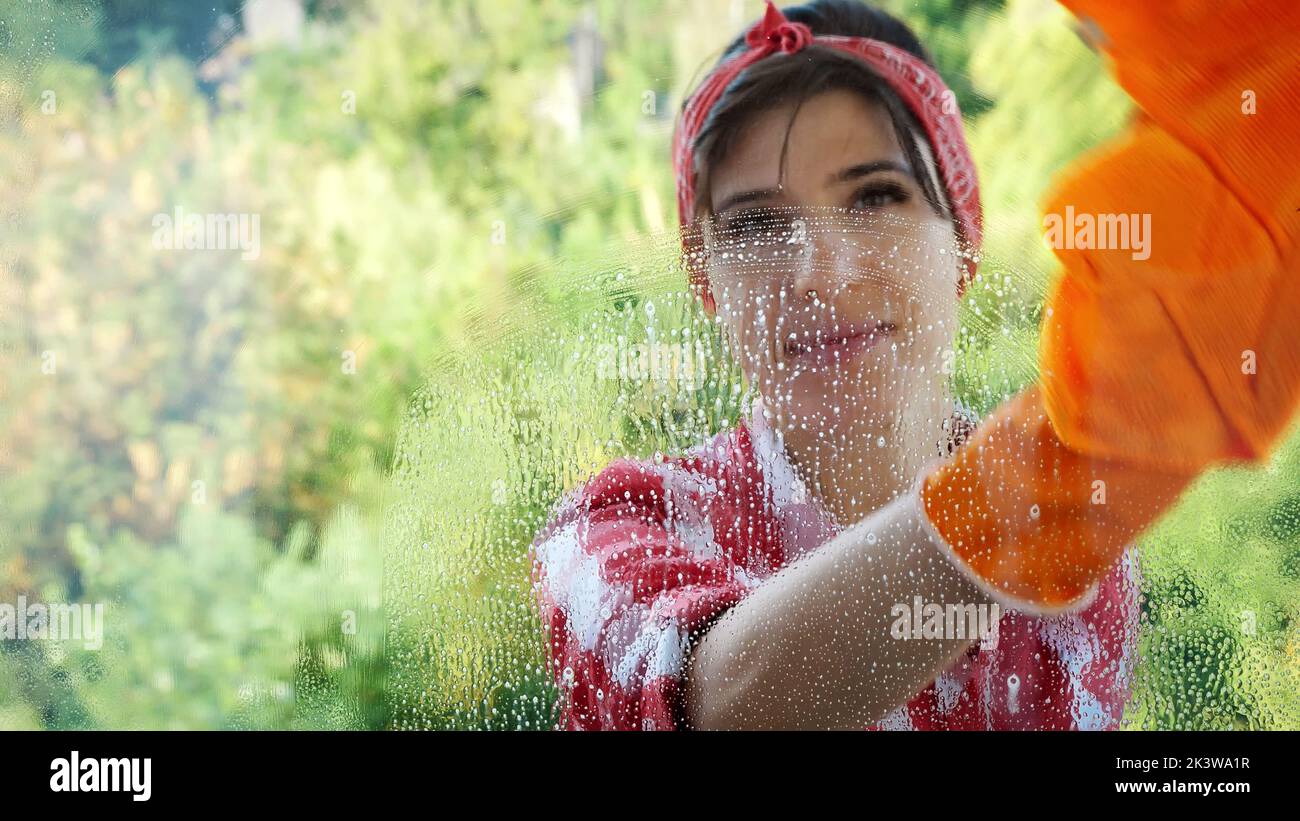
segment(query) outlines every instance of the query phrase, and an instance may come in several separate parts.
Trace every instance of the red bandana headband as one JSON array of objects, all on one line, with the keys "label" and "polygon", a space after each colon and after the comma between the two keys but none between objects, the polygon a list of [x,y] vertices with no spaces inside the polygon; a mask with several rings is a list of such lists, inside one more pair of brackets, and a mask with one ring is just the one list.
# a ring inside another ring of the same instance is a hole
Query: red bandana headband
[{"label": "red bandana headband", "polygon": [[[946,190],[958,231],[969,255],[964,261],[964,273],[957,284],[959,296],[976,269],[975,259],[982,241],[982,218],[975,165],[965,141],[962,121],[955,97],[933,69],[909,53],[890,44],[867,38],[824,35],[814,36],[807,24],[787,20],[771,0],[767,0],[766,16],[747,32],[745,40],[750,49],[726,62],[706,78],[686,103],[674,134],[673,155],[677,187],[680,226],[688,226],[695,207],[695,178],[692,146],[710,112],[727,87],[743,69],[774,53],[793,54],[811,44],[847,53],[863,61],[887,82],[922,124]],[[691,282],[710,300],[706,273],[691,265]]]}]

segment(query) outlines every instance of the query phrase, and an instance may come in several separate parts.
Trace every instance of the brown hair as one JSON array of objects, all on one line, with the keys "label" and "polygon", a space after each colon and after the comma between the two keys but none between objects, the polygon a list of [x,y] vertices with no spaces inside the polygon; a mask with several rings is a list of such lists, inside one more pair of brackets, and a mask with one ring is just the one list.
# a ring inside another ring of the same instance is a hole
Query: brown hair
[{"label": "brown hair", "polygon": [[[697,191],[692,221],[711,210],[710,171],[724,157],[745,125],[758,112],[789,101],[795,102],[782,147],[780,166],[783,177],[790,130],[803,102],[817,94],[833,90],[848,90],[882,106],[890,118],[898,140],[925,199],[939,215],[952,219],[945,193],[929,173],[917,141],[923,132],[917,119],[883,79],[862,62],[834,49],[811,45],[796,54],[761,60],[741,72],[727,87],[707,117],[693,145]],[[864,37],[883,41],[909,52],[933,68],[934,64],[911,30],[893,16],[856,0],[815,0],[809,3],[782,9],[788,20],[807,24],[814,34]],[[743,34],[730,44],[718,62],[719,66],[747,48]]]}]

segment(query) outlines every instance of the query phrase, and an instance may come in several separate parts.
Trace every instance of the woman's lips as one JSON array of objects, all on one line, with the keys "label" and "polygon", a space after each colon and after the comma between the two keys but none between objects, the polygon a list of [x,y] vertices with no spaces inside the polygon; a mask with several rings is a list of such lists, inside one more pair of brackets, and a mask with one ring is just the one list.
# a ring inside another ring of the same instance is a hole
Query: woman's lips
[{"label": "woman's lips", "polygon": [[785,358],[799,365],[822,367],[846,363],[869,350],[895,331],[893,323],[879,322],[871,326],[848,326],[843,329],[834,329],[804,334],[802,338],[787,340],[784,346]]}]

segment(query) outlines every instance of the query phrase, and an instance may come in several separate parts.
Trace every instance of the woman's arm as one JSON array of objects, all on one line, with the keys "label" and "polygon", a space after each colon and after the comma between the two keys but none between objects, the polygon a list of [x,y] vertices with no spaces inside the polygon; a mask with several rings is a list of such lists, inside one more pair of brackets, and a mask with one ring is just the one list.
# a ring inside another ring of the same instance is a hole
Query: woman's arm
[{"label": "woman's arm", "polygon": [[862,727],[918,693],[970,645],[972,637],[898,640],[891,636],[895,604],[973,605],[990,603],[1036,615],[1079,610],[1129,542],[1175,500],[1193,477],[1079,454],[1061,444],[1043,410],[1040,391],[1032,386],[993,411],[956,455],[921,475],[920,490],[908,493],[752,591],[699,640],[687,667],[685,715],[690,726],[699,728]]},{"label": "woman's arm", "polygon": [[[991,601],[945,555],[945,551],[920,511],[916,492],[903,496],[765,582],[723,616],[696,645],[687,667],[685,716],[689,727],[697,729],[861,729],[912,698],[979,638],[965,635],[965,620],[959,620],[962,636],[895,638],[892,628],[899,618],[898,604],[904,606],[910,623],[918,596],[922,604],[987,606]],[[997,624],[996,611],[988,623]]]}]

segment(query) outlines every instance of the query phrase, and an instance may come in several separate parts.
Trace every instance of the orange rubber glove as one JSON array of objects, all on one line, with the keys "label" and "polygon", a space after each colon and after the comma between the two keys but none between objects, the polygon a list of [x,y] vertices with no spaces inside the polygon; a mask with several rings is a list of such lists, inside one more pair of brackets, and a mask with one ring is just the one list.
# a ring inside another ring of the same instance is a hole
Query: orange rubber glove
[{"label": "orange rubber glove", "polygon": [[1111,566],[1129,541],[1176,501],[1183,489],[1205,468],[1223,462],[1264,460],[1286,431],[1300,401],[1300,336],[1292,325],[1300,310],[1300,174],[1293,163],[1300,154],[1300,5],[1291,0],[1254,2],[1061,0],[1098,35],[1118,79],[1142,110],[1126,133],[1068,171],[1047,201],[1046,214],[1150,214],[1149,258],[1129,248],[1057,250],[1066,271],[1049,296],[1040,345],[1040,384],[1001,406],[954,458],[924,477],[922,491],[928,518],[962,563],[987,589],[1021,609],[1049,611],[1076,606]]}]

